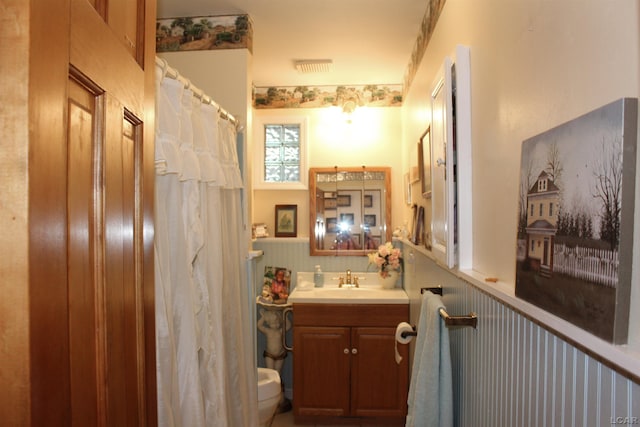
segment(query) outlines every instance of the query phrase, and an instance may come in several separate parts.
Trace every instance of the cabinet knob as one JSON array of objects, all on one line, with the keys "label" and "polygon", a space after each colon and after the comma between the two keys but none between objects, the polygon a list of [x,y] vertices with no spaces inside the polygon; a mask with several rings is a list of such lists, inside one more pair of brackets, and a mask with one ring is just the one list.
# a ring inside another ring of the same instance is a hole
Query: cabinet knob
[{"label": "cabinet knob", "polygon": [[349,354],[349,350],[350,349],[346,348],[343,350],[344,354]]},{"label": "cabinet knob", "polygon": [[358,353],[358,350],[355,348],[354,347],[351,351],[351,353],[355,355],[356,354]]}]

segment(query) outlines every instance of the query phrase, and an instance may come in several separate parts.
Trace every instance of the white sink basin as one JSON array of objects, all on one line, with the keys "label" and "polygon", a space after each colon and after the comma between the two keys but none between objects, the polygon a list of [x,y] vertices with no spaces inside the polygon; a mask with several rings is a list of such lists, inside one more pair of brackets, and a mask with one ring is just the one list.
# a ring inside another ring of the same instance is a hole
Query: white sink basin
[{"label": "white sink basin", "polygon": [[340,273],[325,273],[325,286],[317,288],[312,286],[309,279],[312,279],[314,273],[299,273],[296,287],[290,295],[288,299],[288,303],[321,303],[344,304],[406,304],[410,301],[405,291],[400,288],[388,289],[384,289],[377,283],[376,278],[377,273],[353,273],[354,278],[356,276],[360,278],[358,287],[350,285],[344,285],[339,288],[337,283],[326,283],[333,282],[330,278]]}]

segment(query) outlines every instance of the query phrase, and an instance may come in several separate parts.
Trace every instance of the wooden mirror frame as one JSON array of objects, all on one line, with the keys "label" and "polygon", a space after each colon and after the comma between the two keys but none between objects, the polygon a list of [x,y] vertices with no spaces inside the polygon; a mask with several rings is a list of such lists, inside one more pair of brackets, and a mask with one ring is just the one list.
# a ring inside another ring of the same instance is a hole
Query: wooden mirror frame
[{"label": "wooden mirror frame", "polygon": [[[381,207],[384,217],[384,227],[379,244],[382,244],[392,239],[391,220],[391,167],[368,167],[364,166],[356,167],[337,167],[309,168],[309,224],[310,256],[364,256],[376,249],[344,249],[318,248],[317,239],[318,216],[319,200],[324,200],[320,195],[319,191],[325,191],[317,187],[317,174],[349,172],[356,173],[363,173],[363,177],[367,172],[376,173],[383,172],[385,176],[384,183],[384,192],[381,196],[385,206]],[[364,210],[359,222],[364,223]],[[323,221],[322,227],[326,232],[326,225]],[[364,195],[363,193],[362,203],[364,206]]]}]

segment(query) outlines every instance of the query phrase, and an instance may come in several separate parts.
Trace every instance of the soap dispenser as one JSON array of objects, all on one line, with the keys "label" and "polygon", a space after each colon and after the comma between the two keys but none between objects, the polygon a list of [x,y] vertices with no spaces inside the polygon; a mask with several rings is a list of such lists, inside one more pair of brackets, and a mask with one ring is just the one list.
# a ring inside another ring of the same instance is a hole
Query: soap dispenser
[{"label": "soap dispenser", "polygon": [[316,265],[315,268],[314,279],[314,283],[315,287],[322,287],[323,285],[324,280],[323,273],[321,269],[320,265]]}]

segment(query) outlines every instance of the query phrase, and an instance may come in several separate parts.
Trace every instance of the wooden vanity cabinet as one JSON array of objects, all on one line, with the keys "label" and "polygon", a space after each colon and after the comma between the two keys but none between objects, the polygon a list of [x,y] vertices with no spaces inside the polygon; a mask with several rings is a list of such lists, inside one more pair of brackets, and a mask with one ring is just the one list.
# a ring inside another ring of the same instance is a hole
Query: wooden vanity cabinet
[{"label": "wooden vanity cabinet", "polygon": [[294,331],[293,336],[294,353],[293,392],[294,419],[296,423],[336,422],[345,423],[351,421],[355,423],[372,422],[403,426],[407,410],[407,398],[409,379],[408,345],[399,345],[398,349],[403,359],[399,365],[395,360],[395,330],[398,323],[409,320],[409,306],[404,304],[373,305],[355,304],[293,304]]}]

